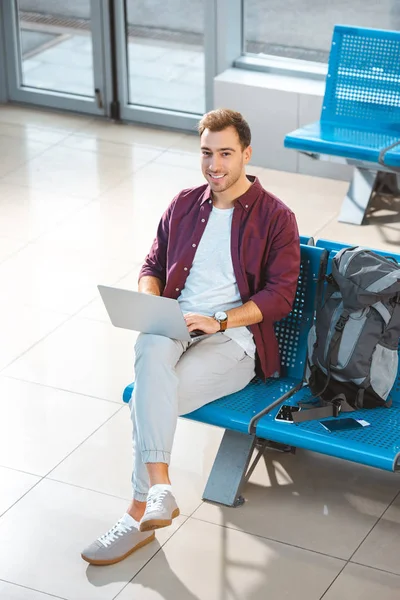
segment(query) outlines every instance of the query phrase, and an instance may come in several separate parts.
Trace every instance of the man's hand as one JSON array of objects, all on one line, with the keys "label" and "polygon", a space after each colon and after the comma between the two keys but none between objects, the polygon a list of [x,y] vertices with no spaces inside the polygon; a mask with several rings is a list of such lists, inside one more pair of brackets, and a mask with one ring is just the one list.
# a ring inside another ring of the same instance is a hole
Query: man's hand
[{"label": "man's hand", "polygon": [[212,317],[191,313],[184,315],[184,316],[189,332],[197,330],[203,331],[206,334],[213,334],[219,332],[220,328],[220,325],[218,321]]}]

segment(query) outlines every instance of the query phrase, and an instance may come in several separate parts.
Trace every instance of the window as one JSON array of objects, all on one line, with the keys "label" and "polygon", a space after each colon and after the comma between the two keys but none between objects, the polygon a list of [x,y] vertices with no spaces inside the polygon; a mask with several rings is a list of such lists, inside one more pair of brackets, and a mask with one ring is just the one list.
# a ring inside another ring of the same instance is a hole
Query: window
[{"label": "window", "polygon": [[18,9],[17,14],[17,23],[20,48],[22,85],[38,89],[87,96],[94,96],[94,79],[90,0],[81,0],[74,10],[66,9],[51,0],[19,0],[16,5]]},{"label": "window", "polygon": [[153,0],[142,0],[135,2],[127,2],[127,22],[126,27],[128,58],[129,103],[144,106],[202,114],[205,110],[204,23],[204,9],[203,0],[188,2],[184,0],[174,0],[167,3]]},{"label": "window", "polygon": [[323,63],[327,63],[330,49],[333,29],[336,24],[342,24],[383,29],[400,30],[400,2],[396,0],[338,0],[331,2],[317,2],[313,0],[244,0],[244,53],[259,57],[272,56]]}]

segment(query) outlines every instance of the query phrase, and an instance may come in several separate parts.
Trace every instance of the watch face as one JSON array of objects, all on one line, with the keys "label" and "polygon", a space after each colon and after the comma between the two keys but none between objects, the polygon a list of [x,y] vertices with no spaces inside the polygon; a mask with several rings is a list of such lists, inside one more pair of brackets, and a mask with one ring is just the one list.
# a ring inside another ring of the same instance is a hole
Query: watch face
[{"label": "watch face", "polygon": [[215,314],[215,319],[219,321],[223,321],[227,319],[227,316],[225,312],[220,311]]}]

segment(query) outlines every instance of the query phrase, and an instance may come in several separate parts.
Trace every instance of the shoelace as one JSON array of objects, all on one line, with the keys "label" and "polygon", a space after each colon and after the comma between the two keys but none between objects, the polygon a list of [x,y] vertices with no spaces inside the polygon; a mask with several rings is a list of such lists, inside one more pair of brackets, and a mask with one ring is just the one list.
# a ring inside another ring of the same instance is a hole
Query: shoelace
[{"label": "shoelace", "polygon": [[165,489],[164,491],[158,492],[152,495],[149,495],[146,505],[146,512],[160,511],[163,507],[163,504],[164,500],[168,493]]},{"label": "shoelace", "polygon": [[117,539],[130,531],[132,531],[133,527],[125,524],[120,520],[105,534],[99,538],[98,538],[101,543],[106,547],[107,547],[117,540]]}]

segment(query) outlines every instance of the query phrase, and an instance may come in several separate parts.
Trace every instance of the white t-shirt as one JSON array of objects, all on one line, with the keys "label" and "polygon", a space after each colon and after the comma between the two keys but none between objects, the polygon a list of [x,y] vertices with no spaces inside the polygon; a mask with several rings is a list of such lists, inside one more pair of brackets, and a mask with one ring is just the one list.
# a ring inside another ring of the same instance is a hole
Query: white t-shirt
[{"label": "white t-shirt", "polygon": [[[206,227],[196,252],[195,257],[184,287],[178,299],[181,309],[183,313],[191,312],[208,316],[212,316],[219,311],[225,311],[242,306],[242,302],[234,273],[231,254],[231,226],[234,209],[220,209],[213,207]],[[238,343],[250,357],[254,357],[256,350],[253,337],[250,331],[246,326],[236,328],[228,328],[224,333]]]}]

